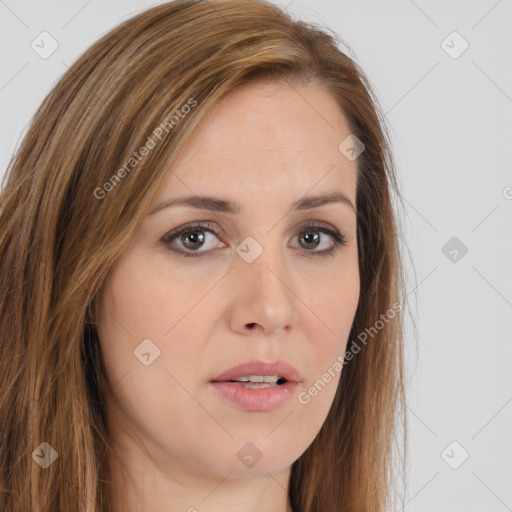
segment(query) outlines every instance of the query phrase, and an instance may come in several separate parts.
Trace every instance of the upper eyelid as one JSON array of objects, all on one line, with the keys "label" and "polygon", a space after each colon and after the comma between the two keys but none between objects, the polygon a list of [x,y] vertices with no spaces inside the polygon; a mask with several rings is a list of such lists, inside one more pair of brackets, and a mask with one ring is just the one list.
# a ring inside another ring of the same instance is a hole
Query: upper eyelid
[{"label": "upper eyelid", "polygon": [[[171,239],[185,231],[195,229],[209,231],[213,232],[216,236],[220,235],[223,229],[217,226],[214,222],[206,221],[191,221],[193,222],[186,223],[166,233],[162,238],[165,239]],[[318,229],[324,229],[338,233],[342,236],[344,236],[344,231],[337,228],[328,222],[317,220],[309,220],[302,224],[296,229],[300,232],[305,229],[317,228]],[[231,230],[227,231],[231,233]]]},{"label": "upper eyelid", "polygon": [[215,224],[205,221],[193,221],[195,222],[188,223],[173,229],[165,234],[161,239],[170,239],[174,238],[183,232],[189,230],[191,231],[195,229],[198,230],[212,231],[216,235],[220,234],[222,230],[214,225]]}]

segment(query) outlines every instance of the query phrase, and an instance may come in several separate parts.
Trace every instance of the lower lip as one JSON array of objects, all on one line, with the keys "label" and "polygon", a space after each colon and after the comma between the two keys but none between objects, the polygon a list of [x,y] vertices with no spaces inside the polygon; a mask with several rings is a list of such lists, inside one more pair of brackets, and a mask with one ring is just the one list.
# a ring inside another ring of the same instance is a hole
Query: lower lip
[{"label": "lower lip", "polygon": [[260,412],[274,410],[283,404],[292,397],[298,385],[298,382],[287,382],[283,384],[265,388],[255,389],[246,388],[234,382],[215,382],[213,381],[209,384],[226,399],[238,407],[250,411],[255,411]]}]

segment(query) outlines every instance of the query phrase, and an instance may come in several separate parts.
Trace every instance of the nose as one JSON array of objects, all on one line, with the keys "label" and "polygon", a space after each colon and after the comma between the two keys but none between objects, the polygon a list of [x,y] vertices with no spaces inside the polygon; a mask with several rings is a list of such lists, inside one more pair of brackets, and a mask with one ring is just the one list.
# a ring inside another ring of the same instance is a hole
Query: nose
[{"label": "nose", "polygon": [[243,334],[254,331],[261,331],[262,334],[269,335],[283,334],[296,326],[299,320],[298,306],[300,301],[293,289],[291,274],[288,270],[283,255],[279,254],[279,250],[273,251],[264,248],[262,254],[251,263],[247,263],[243,258],[237,257],[232,278],[233,286],[232,300],[230,311],[230,323],[233,331]]}]

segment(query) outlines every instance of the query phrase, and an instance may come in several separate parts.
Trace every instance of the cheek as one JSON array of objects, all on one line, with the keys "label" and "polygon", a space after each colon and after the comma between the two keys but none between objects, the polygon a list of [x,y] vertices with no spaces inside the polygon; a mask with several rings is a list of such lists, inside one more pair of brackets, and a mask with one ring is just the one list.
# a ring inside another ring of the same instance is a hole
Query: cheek
[{"label": "cheek", "polygon": [[101,303],[99,324],[101,323],[105,332],[105,339],[112,340],[128,338],[133,342],[147,338],[162,339],[201,298],[201,290],[189,284],[191,280],[170,271],[156,259],[147,258],[141,253],[132,255],[124,260],[119,260],[109,273]]},{"label": "cheek", "polygon": [[[98,312],[97,325],[102,355],[110,384],[113,385],[130,372],[134,375],[142,369],[147,369],[144,363],[158,361],[162,354],[160,341],[163,332],[169,329],[173,320],[171,313],[172,297],[163,295],[163,286],[155,286],[155,280],[145,267],[132,260],[120,260],[110,271],[106,281]],[[142,391],[136,390],[134,397]]]},{"label": "cheek", "polygon": [[200,327],[193,304],[198,302],[197,293],[186,292],[190,287],[185,283],[168,282],[160,271],[136,264],[136,260],[118,261],[109,274],[100,303],[97,322],[101,350],[108,382],[106,392],[110,410],[123,422],[150,439],[164,441],[164,446],[174,446],[173,439],[168,435],[188,432],[189,422],[196,418],[199,424],[204,424],[206,418],[201,417],[201,411],[185,390],[193,388],[189,382],[205,336],[198,331]]},{"label": "cheek", "polygon": [[[352,325],[359,301],[360,293],[360,280],[357,269],[343,268],[341,270],[333,272],[316,280],[315,284],[308,283],[308,288],[300,292],[300,296],[308,307],[304,309],[303,328],[309,332],[308,338],[319,345],[320,354],[326,357],[328,353],[334,350],[343,350]],[[316,335],[311,332],[312,328],[318,330]]]},{"label": "cheek", "polygon": [[210,284],[206,278],[201,286],[193,286],[187,276],[172,273],[156,258],[150,259],[141,252],[132,251],[129,258],[119,259],[108,275],[98,313],[97,325],[103,359],[109,380],[112,386],[130,372],[130,381],[138,382],[140,387],[127,396],[127,401],[144,403],[160,394],[162,389],[168,389],[171,378],[166,369],[181,380],[188,378],[206,342],[209,323],[207,310],[198,306]]},{"label": "cheek", "polygon": [[334,398],[343,367],[343,360],[354,318],[359,301],[360,291],[360,280],[357,272],[346,269],[335,275],[328,281],[323,282],[323,289],[309,295],[309,310],[304,309],[302,329],[307,335],[313,349],[309,351],[309,369],[304,384],[302,396],[298,397],[299,404],[311,410],[315,409],[320,414],[326,416]]}]

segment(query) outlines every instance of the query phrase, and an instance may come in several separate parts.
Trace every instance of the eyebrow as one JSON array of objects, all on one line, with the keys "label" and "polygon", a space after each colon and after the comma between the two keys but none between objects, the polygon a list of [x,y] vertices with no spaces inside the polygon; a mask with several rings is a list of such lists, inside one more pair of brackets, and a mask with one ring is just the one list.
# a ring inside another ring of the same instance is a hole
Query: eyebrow
[{"label": "eyebrow", "polygon": [[[175,206],[187,206],[199,209],[222,213],[233,214],[238,214],[241,210],[241,205],[235,201],[209,196],[204,196],[193,195],[169,199],[163,201],[150,210],[148,215],[152,215],[161,210]],[[348,196],[341,191],[335,191],[314,196],[304,197],[298,200],[291,205],[291,210],[304,210],[311,209],[334,203],[340,203],[349,207],[356,213],[356,208]]]}]

